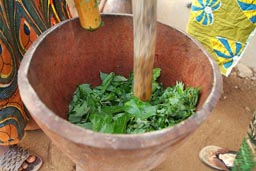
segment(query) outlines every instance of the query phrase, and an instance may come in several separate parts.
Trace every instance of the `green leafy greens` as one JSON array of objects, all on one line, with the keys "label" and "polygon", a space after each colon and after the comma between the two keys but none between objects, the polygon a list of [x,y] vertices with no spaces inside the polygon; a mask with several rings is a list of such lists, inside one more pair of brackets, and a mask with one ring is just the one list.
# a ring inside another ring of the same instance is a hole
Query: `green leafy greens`
[{"label": "green leafy greens", "polygon": [[162,85],[157,82],[161,72],[160,67],[153,70],[152,97],[149,102],[143,102],[133,95],[132,91],[133,73],[127,78],[117,75],[116,76],[113,72],[108,74],[104,73],[100,73],[100,77],[102,81],[102,84],[92,89],[89,84],[85,84],[79,85],[74,93],[73,98],[69,106],[68,120],[72,123],[87,129],[91,129],[91,130],[105,133],[122,134],[129,133],[127,134],[142,133],[157,130],[172,126],[187,118],[195,112],[197,103],[198,101],[200,88],[184,87],[184,83],[177,82],[175,86],[164,89]]}]

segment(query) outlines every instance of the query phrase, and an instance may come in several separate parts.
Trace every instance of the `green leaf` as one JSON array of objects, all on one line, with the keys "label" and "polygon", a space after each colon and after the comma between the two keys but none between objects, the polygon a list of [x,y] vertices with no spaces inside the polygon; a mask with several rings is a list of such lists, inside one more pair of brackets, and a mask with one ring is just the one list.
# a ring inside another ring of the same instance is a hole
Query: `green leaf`
[{"label": "green leaf", "polygon": [[161,69],[160,68],[157,68],[153,69],[153,80],[155,81],[159,78],[161,73]]},{"label": "green leaf", "polygon": [[75,123],[75,124],[80,122],[82,118],[79,116],[73,115],[69,115],[68,119],[71,123]]},{"label": "green leaf", "polygon": [[[108,77],[103,76],[100,76],[103,78],[104,77],[104,79],[101,85],[102,86],[98,86],[99,89],[101,89],[101,94],[103,94],[110,85],[113,80],[115,76],[115,75],[112,71],[111,73],[106,76]],[[105,75],[102,73],[101,73],[101,75]]]},{"label": "green leaf", "polygon": [[112,114],[120,113],[124,111],[124,107],[122,106],[104,106],[101,110],[106,113],[109,114],[113,115]]},{"label": "green leaf", "polygon": [[86,94],[93,92],[92,91],[89,84],[82,84],[78,86],[78,89],[81,93]]},{"label": "green leaf", "polygon": [[109,74],[101,72],[100,73],[100,77],[101,81],[103,81],[107,78]]},{"label": "green leaf", "polygon": [[177,82],[175,88],[176,92],[181,95],[183,92],[184,88],[184,84],[181,82]]},{"label": "green leaf", "polygon": [[89,120],[91,121],[92,125],[92,130],[100,132],[110,133],[111,127],[112,129],[112,133],[113,131],[113,125],[111,124],[112,122],[112,116],[110,115],[93,114],[92,114],[91,113]]},{"label": "green leaf", "polygon": [[159,77],[161,73],[161,69],[159,68],[155,68],[154,70],[153,68],[153,73],[152,88],[152,95],[153,93],[153,96],[156,91],[161,89],[161,85],[157,82],[157,80]]},{"label": "green leaf", "polygon": [[114,124],[106,123],[104,123],[101,128],[99,132],[106,133],[114,133]]},{"label": "green leaf", "polygon": [[130,117],[128,114],[124,113],[120,113],[120,114],[114,116],[114,133],[118,133],[123,134],[121,133],[126,133],[127,122],[129,121]]},{"label": "green leaf", "polygon": [[92,123],[91,122],[87,122],[85,123],[78,123],[77,125],[83,128],[92,130]]},{"label": "green leaf", "polygon": [[117,75],[117,76],[114,77],[114,81],[117,82],[122,82],[127,81],[127,78],[126,78],[122,76]]},{"label": "green leaf", "polygon": [[138,98],[134,96],[133,99],[132,99],[125,103],[125,105],[124,110],[128,113],[136,117],[136,118],[145,119],[151,116],[156,115],[156,106],[152,106],[151,104],[147,102],[143,102],[138,99]]},{"label": "green leaf", "polygon": [[73,110],[74,113],[73,114],[77,116],[81,116],[81,117],[85,114],[91,109],[88,107],[86,102],[85,102],[80,105],[76,105]]},{"label": "green leaf", "polygon": [[104,94],[101,99],[101,102],[104,102],[114,100],[116,99],[116,97],[114,93],[110,93],[108,94]]}]

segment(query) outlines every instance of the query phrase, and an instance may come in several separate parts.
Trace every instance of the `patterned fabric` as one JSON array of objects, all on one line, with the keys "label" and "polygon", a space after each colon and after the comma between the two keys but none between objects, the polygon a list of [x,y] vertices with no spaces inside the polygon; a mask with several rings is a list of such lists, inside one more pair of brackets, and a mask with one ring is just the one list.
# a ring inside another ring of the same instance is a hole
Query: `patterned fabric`
[{"label": "patterned fabric", "polygon": [[254,0],[237,0],[239,6],[245,15],[250,21],[251,22],[255,25],[253,26],[256,26],[256,1]]},{"label": "patterned fabric", "polygon": [[71,17],[65,0],[0,0],[0,25],[1,29],[0,34],[0,145],[6,145],[17,144],[22,138],[24,134],[24,129],[29,119],[29,114],[21,100],[17,86],[17,72],[23,56],[34,40],[43,32],[48,28],[61,21]]},{"label": "patterned fabric", "polygon": [[232,69],[238,62],[240,60],[247,45],[247,42],[251,34],[255,30],[256,22],[256,0],[194,0],[191,9],[191,13],[187,27],[187,32],[199,41],[206,49],[216,61],[223,75],[228,76]]},{"label": "patterned fabric", "polygon": [[211,41],[211,45],[213,50],[218,58],[219,62],[219,65],[223,66],[226,69],[230,68],[232,65],[236,65],[237,64],[243,49],[244,49],[245,46],[246,45],[240,42],[229,40],[225,38],[221,37],[216,37],[216,39],[212,39]]},{"label": "patterned fabric", "polygon": [[199,1],[195,1],[194,5],[192,7],[192,14],[196,21],[203,25],[209,25],[213,24],[214,19],[213,12],[214,11],[220,8],[221,4],[221,1],[219,0],[207,0],[209,1],[197,0]]}]

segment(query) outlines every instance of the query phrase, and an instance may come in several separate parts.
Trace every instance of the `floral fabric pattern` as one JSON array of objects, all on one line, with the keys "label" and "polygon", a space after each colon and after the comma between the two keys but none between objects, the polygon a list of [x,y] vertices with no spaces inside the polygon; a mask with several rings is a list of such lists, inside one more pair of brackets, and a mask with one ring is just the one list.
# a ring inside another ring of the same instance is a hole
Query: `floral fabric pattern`
[{"label": "floral fabric pattern", "polygon": [[237,0],[238,4],[242,10],[245,15],[246,16],[247,16],[250,21],[254,24],[255,27],[256,25],[256,1],[248,0]]},{"label": "floral fabric pattern", "polygon": [[209,25],[213,24],[214,19],[213,12],[214,11],[220,8],[221,4],[221,1],[219,0],[197,0],[192,6],[192,13],[195,17],[195,20],[205,26],[205,25]]},{"label": "floral fabric pattern", "polygon": [[187,27],[187,32],[201,43],[204,47],[210,54],[217,63],[222,74],[228,76],[232,70],[232,69],[239,61],[242,57],[244,51],[246,47],[247,42],[249,38],[255,30],[256,22],[256,0],[195,0],[192,2],[191,13]]},{"label": "floral fabric pattern", "polygon": [[245,46],[243,43],[226,39],[226,38],[221,37],[217,37],[216,39],[211,40],[211,43],[213,50],[217,56],[218,58],[217,64],[218,62],[218,64],[223,66],[226,69],[230,68],[232,65],[236,65],[240,58],[240,56]]}]

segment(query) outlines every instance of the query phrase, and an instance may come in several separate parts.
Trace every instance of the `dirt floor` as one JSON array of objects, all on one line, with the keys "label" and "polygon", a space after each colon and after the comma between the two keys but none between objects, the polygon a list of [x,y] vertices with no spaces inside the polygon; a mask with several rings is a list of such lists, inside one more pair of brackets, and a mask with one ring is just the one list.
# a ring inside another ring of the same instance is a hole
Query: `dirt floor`
[{"label": "dirt floor", "polygon": [[[249,79],[241,78],[237,76],[237,72],[233,71],[229,78],[224,78],[224,91],[217,105],[208,118],[176,151],[172,152],[164,162],[152,171],[209,171],[214,169],[205,166],[198,158],[198,154],[201,148],[207,145],[216,145],[229,148],[233,150],[238,150],[243,138],[246,133],[249,122],[253,112],[256,110],[256,81]],[[44,160],[44,164],[41,171],[75,171],[75,164],[58,149],[48,138],[41,130],[37,131],[31,131],[27,133],[21,145],[28,148],[31,151],[41,156]]]}]

